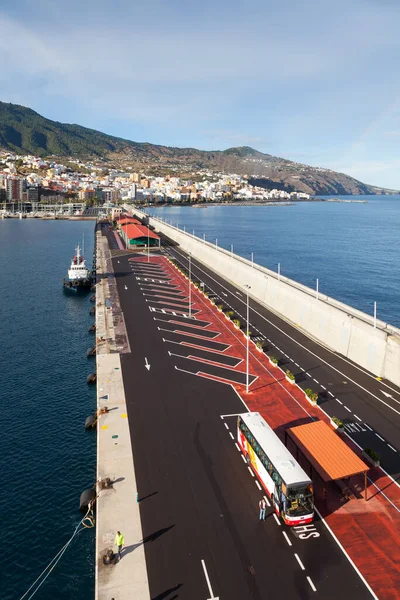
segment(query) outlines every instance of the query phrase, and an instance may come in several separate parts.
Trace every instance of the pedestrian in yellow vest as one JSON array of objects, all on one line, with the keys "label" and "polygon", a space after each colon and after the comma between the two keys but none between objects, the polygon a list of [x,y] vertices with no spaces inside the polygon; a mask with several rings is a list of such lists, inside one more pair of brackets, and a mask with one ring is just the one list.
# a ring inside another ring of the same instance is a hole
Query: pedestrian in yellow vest
[{"label": "pedestrian in yellow vest", "polygon": [[124,543],[124,538],[123,534],[119,531],[118,530],[115,539],[115,545],[117,545],[118,549],[119,560],[120,559],[121,559],[122,548]]}]

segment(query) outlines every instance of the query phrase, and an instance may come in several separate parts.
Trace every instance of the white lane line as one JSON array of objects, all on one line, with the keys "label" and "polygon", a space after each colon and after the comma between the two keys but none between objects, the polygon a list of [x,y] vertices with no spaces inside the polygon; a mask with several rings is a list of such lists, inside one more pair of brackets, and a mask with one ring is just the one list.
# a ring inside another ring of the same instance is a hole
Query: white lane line
[{"label": "white lane line", "polygon": [[251,469],[252,468],[248,466],[248,469],[250,473],[252,476],[253,477],[255,477],[253,470]]},{"label": "white lane line", "polygon": [[396,452],[398,451],[389,444],[387,444],[390,449],[395,452]]},{"label": "white lane line", "polygon": [[362,419],[360,418],[354,413],[354,417],[361,422],[362,422]]},{"label": "white lane line", "polygon": [[237,295],[241,296],[243,295],[239,292],[236,292]]},{"label": "white lane line", "polygon": [[302,570],[305,570],[305,568],[298,555],[295,553],[294,555]]},{"label": "white lane line", "polygon": [[312,376],[307,372],[306,371],[306,375],[310,377]]},{"label": "white lane line", "polygon": [[343,404],[337,397],[336,400],[339,404],[343,405]]},{"label": "white lane line", "polygon": [[255,480],[255,482],[259,490],[261,491],[262,489],[261,485],[259,484],[258,480]]},{"label": "white lane line", "polygon": [[246,458],[245,458],[243,454],[241,456],[243,461],[244,461],[245,464],[247,464]]},{"label": "white lane line", "polygon": [[236,442],[235,445],[238,451],[241,452],[241,450],[238,444]]},{"label": "white lane line", "polygon": [[375,434],[381,441],[385,442],[384,438],[380,436],[380,435],[375,432]]},{"label": "white lane line", "polygon": [[314,378],[314,380],[313,378],[314,382],[317,382],[315,383],[319,384],[319,381]]},{"label": "white lane line", "polygon": [[281,532],[283,533],[283,535],[285,538],[289,546],[292,546],[292,543],[285,531]]},{"label": "white lane line", "polygon": [[351,409],[349,409],[345,404],[344,407],[348,412],[352,412]]},{"label": "white lane line", "polygon": [[216,600],[212,589],[210,581],[206,567],[204,560],[202,559],[201,561],[205,577],[209,591],[210,596],[210,600],[211,600],[215,599]]},{"label": "white lane line", "polygon": [[332,397],[334,397],[334,394],[330,391],[327,393]]},{"label": "white lane line", "polygon": [[232,433],[233,432],[229,432],[229,434],[233,441],[235,439]]},{"label": "white lane line", "polygon": [[266,502],[267,506],[270,507],[271,505],[269,501],[269,500],[265,494],[263,497]]},{"label": "white lane line", "polygon": [[313,591],[316,592],[316,588],[311,579],[308,575],[307,577],[307,580],[309,583]]},{"label": "white lane line", "polygon": [[299,364],[295,362],[294,364],[298,367],[299,367]]},{"label": "white lane line", "polygon": [[274,512],[273,515],[278,526],[281,526],[281,524],[276,514]]},{"label": "white lane line", "polygon": [[321,388],[325,390],[326,390],[326,387],[325,386],[321,384]]},{"label": "white lane line", "polygon": [[373,431],[373,429],[368,425],[364,422],[364,426],[366,427],[371,431]]},{"label": "white lane line", "polygon": [[221,292],[226,298],[227,296],[227,294],[223,292]]},{"label": "white lane line", "polygon": [[229,429],[229,427],[227,423],[224,423],[225,426],[228,431]]}]

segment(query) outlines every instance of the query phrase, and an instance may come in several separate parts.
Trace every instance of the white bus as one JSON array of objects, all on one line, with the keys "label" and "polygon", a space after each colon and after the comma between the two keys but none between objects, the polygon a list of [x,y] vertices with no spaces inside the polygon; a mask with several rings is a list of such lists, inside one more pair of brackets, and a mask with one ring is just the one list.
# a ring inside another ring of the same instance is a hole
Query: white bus
[{"label": "white bus", "polygon": [[271,499],[276,514],[281,517],[287,525],[293,526],[312,522],[314,516],[313,483],[272,429],[258,412],[242,414],[238,416],[238,442],[251,467]]}]

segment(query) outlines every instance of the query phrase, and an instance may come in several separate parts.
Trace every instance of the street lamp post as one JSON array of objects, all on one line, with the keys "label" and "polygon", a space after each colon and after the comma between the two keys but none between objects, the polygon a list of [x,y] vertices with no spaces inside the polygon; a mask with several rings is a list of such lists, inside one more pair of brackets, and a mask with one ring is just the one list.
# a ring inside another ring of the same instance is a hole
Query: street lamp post
[{"label": "street lamp post", "polygon": [[233,257],[233,244],[231,244],[231,254]]},{"label": "street lamp post", "polygon": [[191,318],[191,254],[189,253],[189,292],[189,318]]},{"label": "street lamp post", "polygon": [[374,301],[374,329],[376,329],[376,327],[377,305],[376,301]]},{"label": "street lamp post", "polygon": [[251,252],[251,259],[252,267],[254,267],[254,254],[255,253]]},{"label": "street lamp post", "polygon": [[246,284],[244,287],[246,288],[246,326],[247,330],[246,332],[247,336],[246,353],[246,393],[250,392],[249,391],[249,330],[249,289],[252,287]]},{"label": "street lamp post", "polygon": [[148,263],[150,260],[149,243],[149,220],[148,218],[147,227],[148,232],[147,239],[148,237],[147,242],[147,247]]}]

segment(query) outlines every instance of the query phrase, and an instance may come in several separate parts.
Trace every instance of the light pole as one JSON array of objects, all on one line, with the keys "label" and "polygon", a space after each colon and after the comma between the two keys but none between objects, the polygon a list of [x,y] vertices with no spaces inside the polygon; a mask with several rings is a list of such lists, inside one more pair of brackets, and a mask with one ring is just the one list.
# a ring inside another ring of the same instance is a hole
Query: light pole
[{"label": "light pole", "polygon": [[231,254],[233,257],[233,244],[231,244]]},{"label": "light pole", "polygon": [[316,278],[316,298],[318,301],[319,297],[319,280],[320,279]]},{"label": "light pole", "polygon": [[252,269],[254,266],[254,255],[252,251],[251,253],[251,257]]},{"label": "light pole", "polygon": [[215,245],[216,249],[218,246],[218,241],[216,238]]},{"label": "light pole", "polygon": [[191,253],[189,253],[189,318],[191,318]]},{"label": "light pole", "polygon": [[246,326],[247,330],[246,332],[247,336],[246,351],[246,393],[250,392],[249,391],[249,289],[252,287],[246,284],[244,286],[246,289],[246,301],[247,299],[246,306]]},{"label": "light pole", "polygon": [[206,235],[204,232],[203,236],[203,240],[205,244],[206,239]]},{"label": "light pole", "polygon": [[377,308],[377,304],[375,300],[374,303],[374,329],[376,329],[376,318]]},{"label": "light pole", "polygon": [[149,245],[149,218],[148,221],[147,226],[148,232],[147,247],[148,261],[148,263],[150,258]]},{"label": "light pole", "polygon": [[278,263],[278,281],[280,281],[280,263]]}]

